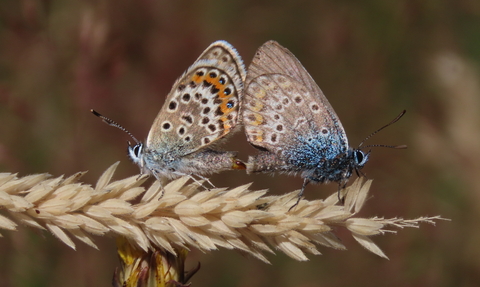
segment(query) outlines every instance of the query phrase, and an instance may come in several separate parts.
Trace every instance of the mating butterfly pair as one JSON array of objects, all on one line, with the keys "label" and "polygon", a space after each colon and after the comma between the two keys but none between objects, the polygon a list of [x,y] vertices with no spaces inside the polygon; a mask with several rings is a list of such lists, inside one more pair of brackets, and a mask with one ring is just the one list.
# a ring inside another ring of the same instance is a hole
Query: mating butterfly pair
[{"label": "mating butterfly pair", "polygon": [[[233,169],[247,169],[247,173],[272,172],[300,173],[304,181],[300,196],[309,182],[322,183],[333,181],[345,185],[353,171],[361,169],[369,159],[369,153],[364,153],[360,148],[352,149],[348,144],[348,140],[339,118],[318,86],[294,55],[275,41],[269,41],[260,47],[246,72],[242,59],[233,47],[225,41],[217,41],[210,45],[193,64],[175,83],[151,128],[145,144],[135,139],[136,144],[128,147],[130,158],[139,165],[142,173],[152,174],[158,179],[163,177],[172,178],[185,175],[192,177],[194,175],[204,179],[205,175]],[[237,128],[243,122],[248,141],[261,152],[251,157],[246,165],[236,158],[236,153],[218,149],[216,145]],[[94,112],[108,123],[124,129],[110,120]],[[392,122],[402,117],[403,113]]]}]

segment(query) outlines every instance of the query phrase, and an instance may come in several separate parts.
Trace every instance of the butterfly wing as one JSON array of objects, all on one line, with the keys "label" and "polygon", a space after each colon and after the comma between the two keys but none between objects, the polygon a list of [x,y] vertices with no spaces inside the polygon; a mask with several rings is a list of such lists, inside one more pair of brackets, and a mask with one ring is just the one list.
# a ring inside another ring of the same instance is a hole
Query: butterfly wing
[{"label": "butterfly wing", "polygon": [[146,144],[149,149],[170,151],[173,147],[177,156],[184,156],[214,143],[218,140],[226,136],[237,126],[238,120],[240,98],[243,94],[243,83],[246,73],[241,57],[231,45],[224,41],[217,41],[210,45],[187,71],[176,81],[167,97],[163,106],[156,118],[149,133]]},{"label": "butterfly wing", "polygon": [[[255,147],[279,157],[287,151],[300,162],[305,157],[317,156],[334,157],[338,151],[345,151],[348,147],[348,142],[343,128],[335,112],[321,90],[299,61],[291,52],[274,41],[268,41],[258,49],[248,69],[246,81],[246,87],[242,109],[245,131],[249,142]],[[327,147],[330,145],[337,145],[337,147]],[[287,171],[288,167],[282,167]]]}]

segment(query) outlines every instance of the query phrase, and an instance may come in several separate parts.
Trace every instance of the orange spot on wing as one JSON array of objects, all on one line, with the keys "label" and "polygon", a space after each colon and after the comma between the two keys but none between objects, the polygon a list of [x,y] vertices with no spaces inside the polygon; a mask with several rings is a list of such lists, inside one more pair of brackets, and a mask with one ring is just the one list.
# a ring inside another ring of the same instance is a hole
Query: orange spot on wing
[{"label": "orange spot on wing", "polygon": [[222,103],[220,104],[220,108],[222,112],[226,115],[233,111],[237,109],[237,108],[236,104],[234,107],[230,108],[227,107],[228,102],[232,96],[225,96]]},{"label": "orange spot on wing", "polygon": [[194,77],[193,75],[192,79],[195,83],[199,83],[203,82],[203,81],[205,77],[206,76],[201,76],[194,74]]},{"label": "orange spot on wing", "polygon": [[219,90],[218,95],[219,97],[223,99],[227,99],[231,97],[231,95],[227,95],[224,93],[226,86],[225,88],[225,84],[221,84],[219,81],[220,77],[216,77],[218,78],[210,78],[209,81],[211,84],[215,86],[215,88]]},{"label": "orange spot on wing", "polygon": [[209,82],[213,84],[217,89],[221,89],[222,85],[223,86],[219,81],[219,77],[215,77],[217,78],[209,78]]},{"label": "orange spot on wing", "polygon": [[264,106],[262,102],[260,101],[253,101],[251,102],[255,105],[250,105],[250,109],[255,112],[258,112],[262,110]]},{"label": "orange spot on wing", "polygon": [[223,122],[223,130],[224,128],[222,135],[223,136],[227,134],[231,131],[232,127],[230,124],[231,123],[225,122],[226,118],[225,121],[222,117],[221,119]]},{"label": "orange spot on wing", "polygon": [[257,126],[263,123],[264,121],[263,116],[259,114],[255,113],[253,114],[255,119],[248,124],[250,124],[256,126]]},{"label": "orange spot on wing", "polygon": [[252,137],[253,141],[258,142],[263,142],[263,136],[261,135],[253,135]]},{"label": "orange spot on wing", "polygon": [[249,138],[251,142],[263,142],[263,134],[264,134],[262,130],[255,128],[247,128],[248,134],[249,134]]}]

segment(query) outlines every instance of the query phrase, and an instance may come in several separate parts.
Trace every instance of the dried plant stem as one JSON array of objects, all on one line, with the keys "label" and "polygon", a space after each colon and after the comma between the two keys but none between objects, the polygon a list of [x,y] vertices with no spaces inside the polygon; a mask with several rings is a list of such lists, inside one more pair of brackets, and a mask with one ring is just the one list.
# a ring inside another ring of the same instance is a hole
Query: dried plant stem
[{"label": "dried plant stem", "polygon": [[121,268],[116,270],[113,281],[113,287],[144,287],[148,286],[165,287],[179,287],[184,285],[199,268],[199,266],[189,273],[184,273],[184,265],[188,251],[184,249],[176,249],[176,256],[161,249],[150,250],[146,252],[129,243],[127,239],[123,237],[118,237],[117,240],[118,253],[121,261]]},{"label": "dried plant stem", "polygon": [[[187,184],[188,177],[179,178],[166,185],[163,193],[159,183],[155,182],[146,191],[141,185],[146,181],[146,176],[136,176],[116,181],[111,181],[118,162],[104,172],[95,187],[77,182],[84,173],[79,173],[67,178],[51,178],[46,173],[19,178],[14,174],[0,173],[0,207],[6,210],[7,216],[0,215],[0,229],[16,230],[17,224],[9,218],[36,228],[49,230],[68,246],[75,248],[72,236],[95,248],[97,248],[89,234],[100,235],[110,234],[128,241],[139,253],[129,253],[126,248],[120,248],[121,259],[129,266],[131,257],[139,257],[141,262],[149,262],[159,256],[168,262],[167,252],[182,259],[184,250],[194,247],[205,252],[222,247],[247,253],[267,263],[269,263],[263,252],[274,253],[272,247],[299,261],[309,260],[304,252],[318,255],[317,245],[340,249],[346,249],[333,232],[332,227],[341,226],[349,230],[357,241],[368,250],[382,257],[387,258],[369,236],[395,231],[387,228],[417,227],[422,222],[433,224],[442,217],[436,216],[407,220],[399,218],[387,219],[377,217],[369,218],[355,217],[364,205],[372,181],[359,178],[353,184],[342,191],[345,195],[344,205],[338,203],[337,192],[325,199],[309,201],[302,199],[297,206],[289,210],[297,199],[298,191],[279,196],[265,196],[267,190],[249,191],[249,184],[229,189],[225,188],[205,190],[196,183]],[[169,268],[180,274],[171,277],[174,282],[182,282],[180,268]],[[136,263],[139,267],[144,263]]]}]

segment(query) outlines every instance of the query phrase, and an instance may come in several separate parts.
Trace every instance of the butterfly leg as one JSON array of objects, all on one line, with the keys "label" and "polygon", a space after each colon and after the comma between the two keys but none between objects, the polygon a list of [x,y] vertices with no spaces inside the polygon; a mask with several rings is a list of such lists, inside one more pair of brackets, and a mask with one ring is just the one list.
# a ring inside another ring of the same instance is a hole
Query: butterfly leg
[{"label": "butterfly leg", "polygon": [[[214,186],[213,184],[208,178],[200,175],[196,175],[203,180],[207,181],[211,186],[212,188],[216,188],[215,184]],[[209,190],[208,188],[205,189]]]},{"label": "butterfly leg", "polygon": [[[159,182],[161,190],[161,194],[159,198],[157,199],[159,200],[164,197],[165,191],[163,181],[159,174],[160,173],[156,170],[152,170],[152,173],[158,182]],[[144,173],[140,174],[143,175],[143,174]]]},{"label": "butterfly leg", "polygon": [[303,196],[304,191],[307,185],[310,181],[309,179],[305,178],[300,193],[299,192],[297,200],[295,204],[289,208],[289,211],[293,209],[294,207],[298,205],[299,202]]},{"label": "butterfly leg", "polygon": [[[209,191],[210,189],[207,187],[201,182],[195,178],[192,174],[188,174],[187,176],[202,187]],[[206,181],[213,187],[215,187],[210,181],[208,178],[198,175],[195,176],[197,176],[201,179]]]},{"label": "butterfly leg", "polygon": [[346,202],[345,201],[346,193],[342,198],[341,191],[341,190],[346,188],[347,182],[344,183],[340,182],[339,182],[337,194],[338,200],[342,205]]}]

